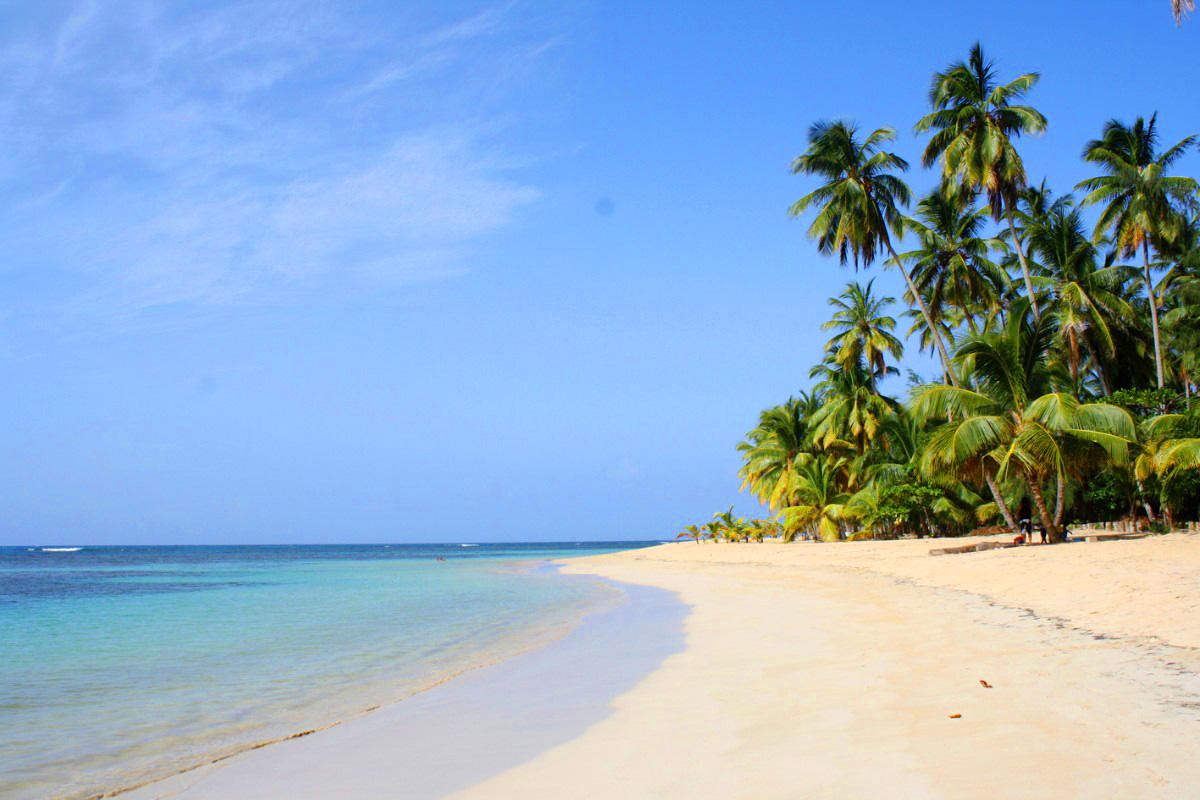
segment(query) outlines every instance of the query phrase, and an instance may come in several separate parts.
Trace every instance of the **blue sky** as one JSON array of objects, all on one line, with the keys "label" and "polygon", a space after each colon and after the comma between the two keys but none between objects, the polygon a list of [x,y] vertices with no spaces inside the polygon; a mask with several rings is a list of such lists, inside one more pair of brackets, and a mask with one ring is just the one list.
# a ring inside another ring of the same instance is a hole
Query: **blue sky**
[{"label": "blue sky", "polygon": [[[1200,20],[1176,29],[1166,0],[1088,2],[779,4],[203,2],[95,1],[0,4],[0,234],[5,252],[0,310],[0,543],[302,542],[661,538],[734,502],[747,514],[756,506],[738,493],[736,444],[761,409],[802,387],[824,341],[825,299],[855,276],[818,255],[785,209],[807,186],[787,171],[812,120],[841,117],[900,129],[897,149],[915,162],[920,151],[910,127],[923,110],[929,76],[981,38],[1005,76],[1036,69],[1045,77],[1031,99],[1050,117],[1048,135],[1022,144],[1030,174],[1064,191],[1088,173],[1077,154],[1107,118],[1158,112],[1166,139],[1200,130],[1195,84]],[[881,274],[879,284],[899,297],[897,276]],[[917,168],[910,180],[920,190],[934,179]],[[916,355],[906,365],[928,371],[930,362]]]}]

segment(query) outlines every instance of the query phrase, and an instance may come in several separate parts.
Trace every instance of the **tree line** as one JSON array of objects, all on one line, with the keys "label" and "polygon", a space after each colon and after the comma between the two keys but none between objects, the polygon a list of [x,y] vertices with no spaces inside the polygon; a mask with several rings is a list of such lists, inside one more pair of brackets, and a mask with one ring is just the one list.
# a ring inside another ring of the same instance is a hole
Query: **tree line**
[{"label": "tree line", "polygon": [[[1106,123],[1080,154],[1094,174],[1063,194],[1028,179],[1019,146],[1022,137],[1047,131],[1047,118],[1027,100],[1040,79],[1033,71],[1003,82],[978,43],[965,58],[932,76],[928,111],[913,126],[925,139],[921,165],[938,172],[938,186],[916,199],[903,177],[910,163],[893,150],[894,128],[865,129],[846,121],[817,121],[791,171],[814,184],[790,209],[791,216],[810,218],[808,233],[819,251],[859,270],[879,265],[899,272],[906,288],[900,303],[878,292],[873,280],[851,282],[830,304],[829,339],[807,390],[764,412],[740,445],[743,485],[776,515],[783,538],[835,539],[933,533],[956,534],[992,524],[1015,530],[1026,516],[1060,542],[1066,522],[1142,517],[1166,529],[1200,514],[1200,407],[1192,402],[1200,375],[1200,185],[1175,170],[1183,156],[1197,147],[1195,135],[1164,143],[1157,115]],[[906,397],[891,397],[880,388],[903,357],[902,323],[919,348],[934,355],[940,373],[931,381],[909,373]],[[680,536],[737,539],[756,525],[727,514]]]}]

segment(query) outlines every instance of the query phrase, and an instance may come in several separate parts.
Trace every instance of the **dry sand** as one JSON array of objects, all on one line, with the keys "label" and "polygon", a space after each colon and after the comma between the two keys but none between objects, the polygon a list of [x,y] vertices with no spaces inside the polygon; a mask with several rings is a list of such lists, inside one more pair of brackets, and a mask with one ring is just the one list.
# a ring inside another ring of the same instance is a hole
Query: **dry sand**
[{"label": "dry sand", "polygon": [[1174,535],[1131,541],[1086,543],[930,557],[931,541],[818,544],[679,544],[572,561],[568,569],[671,589],[693,608],[686,625],[687,648],[615,701],[613,713],[583,735],[457,795],[460,800],[556,797],[589,798],[1189,798],[1200,797],[1200,557],[1200,538]]}]

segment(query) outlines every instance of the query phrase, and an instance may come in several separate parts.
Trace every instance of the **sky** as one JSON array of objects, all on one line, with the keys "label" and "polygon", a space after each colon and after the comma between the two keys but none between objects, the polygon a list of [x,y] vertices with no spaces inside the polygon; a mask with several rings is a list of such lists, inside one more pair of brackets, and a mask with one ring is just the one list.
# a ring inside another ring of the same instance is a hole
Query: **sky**
[{"label": "sky", "polygon": [[[1090,173],[1078,153],[1108,118],[1159,112],[1164,140],[1199,131],[1200,18],[1176,28],[1166,0],[858,3],[374,2],[95,0],[32,3],[0,1],[0,415],[0,544],[260,543],[661,539],[728,506],[758,514],[757,503],[739,491],[737,443],[765,408],[804,388],[823,347],[828,298],[857,276],[818,254],[787,206],[812,186],[788,172],[812,121],[840,118],[899,130],[896,150],[915,163],[908,180],[919,193],[933,185],[911,126],[925,110],[929,77],[981,40],[1004,77],[1037,70],[1044,76],[1030,99],[1051,121],[1046,135],[1020,142],[1030,176],[1064,192]],[[903,366],[932,375],[932,362],[912,347]],[[899,276],[876,270],[878,287],[899,298]],[[1179,168],[1200,174],[1194,153]]]}]

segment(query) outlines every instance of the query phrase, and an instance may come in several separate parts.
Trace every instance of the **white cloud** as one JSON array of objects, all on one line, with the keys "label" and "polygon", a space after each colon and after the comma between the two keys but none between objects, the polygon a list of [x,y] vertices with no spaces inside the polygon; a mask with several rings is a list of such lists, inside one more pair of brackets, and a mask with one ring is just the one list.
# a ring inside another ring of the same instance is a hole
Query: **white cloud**
[{"label": "white cloud", "polygon": [[360,166],[316,178],[298,179],[269,192],[223,187],[204,200],[186,197],[115,239],[104,260],[113,266],[127,254],[136,254],[122,266],[122,305],[206,304],[234,302],[291,291],[336,289],[338,285],[361,288],[366,284],[392,285],[458,273],[470,241],[503,227],[518,209],[538,198],[537,189],[498,175],[496,163],[480,155],[478,144],[466,136],[429,132],[403,138],[385,153]]},{"label": "white cloud", "polygon": [[[29,35],[0,45],[0,139],[5,168],[20,191],[3,198],[0,220],[20,229],[8,237],[24,254],[24,269],[52,268],[85,276],[75,299],[124,312],[155,306],[271,302],[298,294],[384,286],[460,273],[478,240],[501,229],[540,195],[505,149],[504,130],[438,107],[439,96],[469,96],[471,75],[479,75],[490,98],[508,59],[525,59],[538,42],[517,36],[512,44],[473,50],[474,43],[516,25],[509,5],[489,7],[460,19],[402,31],[372,30],[367,20],[331,14],[325,4],[242,2],[202,13],[179,6],[151,2],[99,3],[79,2],[50,35]],[[422,115],[391,113],[391,106],[432,108]],[[371,93],[370,108],[355,101]]]}]

